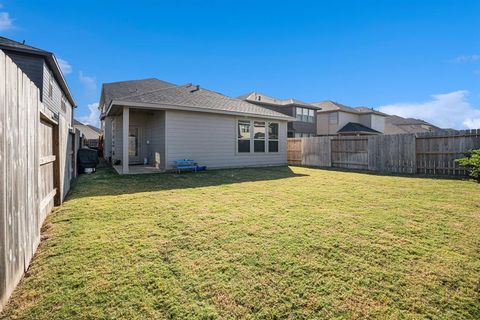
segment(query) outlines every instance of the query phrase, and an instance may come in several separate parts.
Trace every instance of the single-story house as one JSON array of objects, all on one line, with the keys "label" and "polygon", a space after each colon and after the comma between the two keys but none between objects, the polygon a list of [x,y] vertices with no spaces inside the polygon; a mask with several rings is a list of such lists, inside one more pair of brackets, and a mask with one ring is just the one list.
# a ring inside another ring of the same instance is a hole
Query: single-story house
[{"label": "single-story house", "polygon": [[177,85],[156,79],[148,79],[108,83],[103,84],[99,107],[101,113],[100,117],[104,134],[104,156],[113,163],[119,173],[137,173],[154,170],[163,171],[173,169],[175,160],[191,159],[210,168],[226,168],[256,166],[287,165],[287,123],[295,118],[245,101],[229,97],[193,84]]}]

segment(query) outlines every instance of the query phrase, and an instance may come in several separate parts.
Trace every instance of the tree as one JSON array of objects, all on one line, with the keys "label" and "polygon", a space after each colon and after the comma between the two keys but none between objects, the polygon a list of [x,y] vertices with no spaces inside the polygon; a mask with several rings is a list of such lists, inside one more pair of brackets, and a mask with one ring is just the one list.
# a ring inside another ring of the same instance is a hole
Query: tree
[{"label": "tree", "polygon": [[475,179],[480,183],[480,149],[475,149],[477,150],[472,150],[468,152],[464,158],[457,159],[455,160],[458,164],[467,168],[468,168],[470,176]]}]

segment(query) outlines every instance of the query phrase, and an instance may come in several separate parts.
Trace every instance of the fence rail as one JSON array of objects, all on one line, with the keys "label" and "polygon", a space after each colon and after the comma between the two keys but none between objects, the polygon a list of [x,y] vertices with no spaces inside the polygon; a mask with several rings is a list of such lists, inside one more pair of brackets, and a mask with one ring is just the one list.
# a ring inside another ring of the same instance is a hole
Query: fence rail
[{"label": "fence rail", "polygon": [[339,137],[330,136],[305,138],[288,138],[288,163],[294,165],[359,169],[381,172],[404,173],[415,173],[441,175],[467,175],[467,169],[460,166],[454,161],[472,149],[480,148],[480,129],[452,131],[433,133],[387,135],[371,136]]}]

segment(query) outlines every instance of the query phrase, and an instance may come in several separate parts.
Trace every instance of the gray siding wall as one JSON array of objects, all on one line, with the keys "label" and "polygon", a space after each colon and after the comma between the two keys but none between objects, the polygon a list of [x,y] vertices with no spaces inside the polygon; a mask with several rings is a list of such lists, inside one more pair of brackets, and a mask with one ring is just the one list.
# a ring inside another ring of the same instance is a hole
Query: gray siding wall
[{"label": "gray siding wall", "polygon": [[40,89],[40,92],[42,92],[43,80],[43,69],[44,59],[40,57],[22,54],[20,53],[5,51],[5,52],[12,60],[22,71],[23,73],[27,75],[30,80]]},{"label": "gray siding wall", "polygon": [[[290,123],[289,124],[289,131],[293,131],[295,133],[304,133],[316,135],[317,131],[316,116],[316,110],[312,110],[314,111],[314,122],[310,123],[311,122],[294,121]],[[292,112],[291,116],[296,117],[296,107],[292,107]],[[305,107],[299,106],[303,108]]]},{"label": "gray siding wall", "polygon": [[150,142],[147,146],[147,155],[149,163],[154,165],[160,169],[164,169],[166,161],[165,156],[165,111],[156,111],[148,117],[148,121],[146,123],[146,139]]},{"label": "gray siding wall", "polygon": [[105,159],[107,159],[112,156],[112,150],[111,146],[112,136],[112,118],[107,116],[104,120],[103,126],[104,132],[104,155]]},{"label": "gray siding wall", "polygon": [[[140,155],[141,159],[146,157],[149,163],[163,170],[165,163],[165,111],[156,111],[150,112],[130,109],[129,116],[129,125],[141,128],[139,143]],[[112,160],[122,160],[122,156],[123,146],[122,142],[123,126],[122,127],[123,116],[106,117],[106,129],[109,122],[111,128],[109,138],[105,140],[106,152],[111,152],[108,156],[112,155]],[[115,145],[112,151],[112,143]],[[146,143],[148,139],[149,144]]]},{"label": "gray siding wall", "polygon": [[[174,160],[189,158],[194,160],[201,165],[205,165],[210,168],[221,168],[254,166],[287,165],[287,121],[271,121],[279,123],[279,152],[275,153],[237,153],[237,130],[236,125],[238,119],[246,119],[233,116],[227,115],[167,110],[166,115],[166,156],[167,164],[166,169],[172,169],[172,164]],[[265,121],[265,119],[256,119],[252,118],[251,120]]]},{"label": "gray siding wall", "polygon": [[[66,107],[66,111],[61,111],[61,104],[63,93],[62,89],[59,86],[44,59],[41,57],[13,52],[6,51],[7,54],[12,60],[28,77],[40,90],[41,100],[47,108],[57,114],[62,113],[66,119],[69,128],[71,128],[73,120],[73,114],[72,107],[68,100],[65,98]],[[50,79],[51,76],[53,83],[53,93],[51,99],[48,94]]]},{"label": "gray siding wall", "polygon": [[122,141],[122,116],[114,116],[110,117],[112,121],[112,138],[111,143],[112,157],[112,161],[115,162],[115,160],[122,160],[122,152],[123,148]]},{"label": "gray siding wall", "polygon": [[[45,106],[55,113],[63,112],[61,109],[61,104],[63,93],[62,89],[60,88],[47,64],[44,61],[43,66],[43,85],[42,100]],[[50,79],[52,79],[53,87],[52,97],[49,97],[49,87]],[[65,99],[66,109],[71,109],[71,105],[67,99]],[[70,119],[70,123],[73,121]]]},{"label": "gray siding wall", "polygon": [[316,119],[317,129],[317,135],[326,135],[335,134],[337,133],[333,129],[329,123],[329,113],[317,113]]}]

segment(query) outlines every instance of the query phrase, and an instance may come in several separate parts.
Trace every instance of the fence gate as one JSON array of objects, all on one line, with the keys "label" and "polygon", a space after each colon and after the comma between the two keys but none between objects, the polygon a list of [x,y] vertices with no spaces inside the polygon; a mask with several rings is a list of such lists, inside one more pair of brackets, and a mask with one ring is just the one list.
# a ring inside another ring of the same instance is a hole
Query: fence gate
[{"label": "fence gate", "polygon": [[287,156],[287,160],[288,164],[295,165],[302,165],[302,139],[290,139],[292,138],[288,139]]},{"label": "fence gate", "polygon": [[343,137],[341,138],[335,138],[331,140],[331,163],[332,167],[356,169],[361,169],[368,170],[368,137]]},{"label": "fence gate", "polygon": [[58,125],[49,121],[48,119],[42,117],[40,121],[39,130],[39,151],[40,155],[39,168],[39,187],[38,194],[40,201],[40,221],[43,221],[46,216],[54,206],[54,197],[59,193],[56,172],[56,167],[58,163],[57,155],[58,143]]}]

